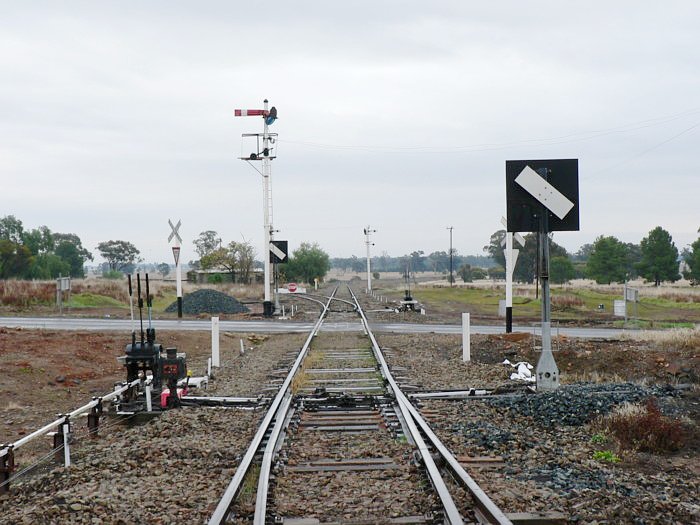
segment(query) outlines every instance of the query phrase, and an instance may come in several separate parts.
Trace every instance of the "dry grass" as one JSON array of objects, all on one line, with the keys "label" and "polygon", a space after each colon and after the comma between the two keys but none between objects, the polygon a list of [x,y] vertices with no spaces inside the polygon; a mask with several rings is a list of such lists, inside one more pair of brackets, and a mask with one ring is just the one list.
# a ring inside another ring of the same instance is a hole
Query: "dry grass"
[{"label": "dry grass", "polygon": [[606,432],[615,437],[622,449],[654,453],[665,453],[677,451],[684,446],[688,434],[681,420],[662,415],[655,398],[649,398],[644,405],[626,403],[618,407],[599,421],[599,426]]},{"label": "dry grass", "polygon": [[686,303],[700,303],[700,293],[690,293],[686,292],[682,293],[678,292],[663,292],[658,294],[658,298],[671,302]]},{"label": "dry grass", "polygon": [[310,368],[314,368],[325,359],[325,353],[320,351],[314,351],[308,353],[297,372],[292,380],[290,387],[293,394],[297,394],[300,389],[304,387],[308,379],[308,375],[306,371]]},{"label": "dry grass", "polygon": [[32,281],[10,280],[0,281],[0,305],[24,308],[30,307],[31,305],[54,304],[56,300],[56,283],[53,281]]},{"label": "dry grass", "polygon": [[700,329],[678,328],[680,329],[672,329],[661,331],[634,331],[624,332],[621,336],[622,339],[637,340],[642,340],[650,342],[662,349],[668,349],[695,350],[700,349]]},{"label": "dry grass", "polygon": [[[566,371],[560,375],[562,383],[568,384],[581,382],[601,384],[606,383],[624,383],[629,381],[616,373],[602,373],[598,371],[592,371],[574,372]],[[642,384],[643,382],[635,382],[638,384]]]},{"label": "dry grass", "polygon": [[575,296],[569,295],[556,295],[551,297],[551,301],[552,307],[559,310],[572,310],[584,307],[586,303],[580,298]]}]

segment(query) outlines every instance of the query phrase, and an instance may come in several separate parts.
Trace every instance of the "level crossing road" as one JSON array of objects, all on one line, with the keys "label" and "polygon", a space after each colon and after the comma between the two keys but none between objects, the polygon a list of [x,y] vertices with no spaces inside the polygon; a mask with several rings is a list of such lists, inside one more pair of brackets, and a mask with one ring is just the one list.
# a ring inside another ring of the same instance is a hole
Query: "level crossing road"
[{"label": "level crossing road", "polygon": [[[0,317],[0,326],[10,328],[59,330],[116,331],[130,332],[132,327],[131,320],[103,318],[33,317]],[[311,330],[314,323],[274,320],[261,320],[257,321],[220,321],[219,326],[220,331],[233,332],[285,333],[304,333]],[[462,327],[458,324],[378,323],[372,325],[373,331],[382,332],[409,333],[462,334]],[[599,328],[553,327],[552,335],[563,335],[569,337],[611,339],[619,338],[622,334],[632,332],[627,330],[608,328]],[[154,321],[155,328],[160,331],[166,330],[210,331],[212,322],[205,320],[176,320],[168,319]],[[346,331],[359,331],[363,329],[360,322],[339,322],[335,323],[324,323],[324,330],[337,332]],[[505,332],[505,327],[501,325],[470,325],[470,334],[500,334]],[[539,327],[527,326],[514,326],[512,331],[539,334]]]}]

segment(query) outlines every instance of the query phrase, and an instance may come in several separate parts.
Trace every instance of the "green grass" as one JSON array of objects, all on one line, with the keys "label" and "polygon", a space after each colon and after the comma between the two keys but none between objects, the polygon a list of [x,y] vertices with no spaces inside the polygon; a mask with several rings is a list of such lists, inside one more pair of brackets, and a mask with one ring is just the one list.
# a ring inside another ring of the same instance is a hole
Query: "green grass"
[{"label": "green grass", "polygon": [[692,329],[695,327],[695,323],[691,322],[676,322],[660,321],[641,319],[628,319],[627,323],[622,320],[617,320],[613,322],[613,326],[619,328],[654,329],[672,329],[685,328]]},{"label": "green grass", "polygon": [[[495,289],[483,288],[418,288],[412,291],[415,298],[426,305],[429,311],[433,308],[438,310],[449,309],[457,311],[469,311],[473,314],[493,316],[497,313],[499,300],[505,298],[505,291],[503,287]],[[696,302],[680,301],[676,302],[667,298],[643,297],[636,306],[628,302],[628,318],[636,318],[635,324],[641,328],[692,328],[696,322],[700,322],[700,303]],[[554,304],[551,317],[555,320],[581,320],[590,319],[607,320],[618,326],[623,324],[622,319],[613,316],[613,300],[622,299],[620,290],[601,291],[583,288],[562,287],[554,284],[550,289],[552,297],[568,297],[583,303],[563,309]],[[532,293],[525,295],[518,295],[519,291],[516,284],[513,299],[514,313],[515,317],[538,317],[541,311],[541,301],[533,297]],[[604,310],[597,309],[600,304],[604,305]]]},{"label": "green grass", "polygon": [[597,433],[592,436],[591,437],[590,441],[595,444],[601,444],[605,442],[606,441],[606,437],[602,434],[601,433]]},{"label": "green grass", "polygon": [[601,451],[595,451],[593,454],[593,459],[606,462],[614,463],[618,463],[621,461],[620,457],[615,454],[609,450],[603,450]]},{"label": "green grass", "polygon": [[171,293],[165,294],[161,297],[154,297],[152,303],[153,310],[159,312],[163,312],[171,304],[177,300],[176,291]]},{"label": "green grass", "polygon": [[[427,304],[434,303],[449,303],[453,306],[469,306],[470,311],[480,314],[493,315],[497,313],[499,300],[504,298],[504,291],[474,288],[420,288],[412,292],[416,299]],[[534,315],[540,311],[540,302],[528,297],[513,296],[513,304],[518,306],[520,312],[524,315]]]},{"label": "green grass", "polygon": [[111,307],[125,308],[128,306],[119,301],[110,297],[101,295],[94,294],[89,292],[77,294],[72,294],[70,300],[66,305],[67,306],[73,308],[88,308]]}]

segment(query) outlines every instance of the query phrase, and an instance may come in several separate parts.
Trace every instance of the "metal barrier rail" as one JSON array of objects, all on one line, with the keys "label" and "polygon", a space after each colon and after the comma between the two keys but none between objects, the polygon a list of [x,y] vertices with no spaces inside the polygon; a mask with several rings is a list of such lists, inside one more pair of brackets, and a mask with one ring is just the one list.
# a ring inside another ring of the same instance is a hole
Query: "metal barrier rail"
[{"label": "metal barrier rail", "polygon": [[[500,525],[512,525],[512,521],[504,514],[469,475],[433,432],[417,410],[405,396],[394,379],[377,341],[370,328],[369,323],[352,289],[348,286],[349,291],[357,304],[364,328],[372,343],[374,353],[381,367],[381,372],[389,384],[396,398],[400,408],[406,410],[404,416],[405,420],[418,425],[434,447],[443,457],[451,469],[471,495],[476,507],[477,517],[483,522]],[[452,500],[441,476],[437,473],[438,479],[433,478],[432,469],[438,471],[430,454],[426,449],[421,451],[432,480],[445,506],[445,500],[443,496],[445,491],[448,497],[447,502]],[[462,519],[458,512],[455,517],[447,516],[451,523],[462,523]],[[421,440],[420,433],[416,432]]]},{"label": "metal barrier rail", "polygon": [[90,435],[96,435],[99,427],[99,419],[102,413],[102,402],[114,399],[130,389],[140,385],[146,386],[147,392],[153,378],[149,378],[144,381],[137,379],[118,388],[102,397],[95,397],[88,403],[67,414],[63,414],[56,420],[20,439],[11,444],[0,444],[0,492],[9,492],[11,481],[28,471],[27,467],[18,474],[12,475],[15,469],[15,451],[20,447],[39,437],[49,434],[54,428],[54,443],[52,452],[46,457],[64,450],[64,463],[67,468],[71,465],[71,458],[69,445],[71,432],[71,423],[74,418],[89,411],[87,425]]},{"label": "metal barrier rail", "polygon": [[[282,413],[280,407],[284,398],[287,394],[293,378],[303,361],[313,338],[321,327],[337,289],[337,287],[331,295],[328,302],[324,306],[319,318],[310,332],[298,356],[285,380],[281,386],[243,458],[226,490],[209,521],[209,525],[217,525],[223,523],[227,516],[230,508],[240,489],[243,480],[249,469],[253,459],[259,448],[266,433],[275,417],[282,418],[277,415]],[[261,470],[260,478],[265,475]],[[270,442],[277,440],[270,437]],[[269,468],[267,475],[269,477]]]},{"label": "metal barrier rail", "polygon": [[[140,384],[143,380],[138,379],[126,384],[110,393],[98,398],[94,399],[85,405],[76,409],[26,436],[12,443],[6,445],[0,452],[0,457],[7,455],[10,448],[15,450],[36,438],[44,435],[48,433],[53,429],[82,414],[92,409],[102,402],[109,401],[119,396],[129,389]],[[144,386],[150,384],[151,377],[144,382]]]}]

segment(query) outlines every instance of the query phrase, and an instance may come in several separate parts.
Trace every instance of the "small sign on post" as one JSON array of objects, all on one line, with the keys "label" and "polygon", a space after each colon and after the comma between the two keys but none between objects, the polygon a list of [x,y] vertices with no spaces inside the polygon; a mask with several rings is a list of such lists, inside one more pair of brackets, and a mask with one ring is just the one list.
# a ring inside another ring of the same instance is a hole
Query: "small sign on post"
[{"label": "small sign on post", "polygon": [[626,301],[624,300],[614,300],[613,305],[614,315],[620,317],[626,317]]},{"label": "small sign on post", "polygon": [[71,277],[60,277],[56,279],[56,299],[57,305],[62,315],[63,304],[64,300],[69,301],[70,299],[71,285]]}]

